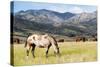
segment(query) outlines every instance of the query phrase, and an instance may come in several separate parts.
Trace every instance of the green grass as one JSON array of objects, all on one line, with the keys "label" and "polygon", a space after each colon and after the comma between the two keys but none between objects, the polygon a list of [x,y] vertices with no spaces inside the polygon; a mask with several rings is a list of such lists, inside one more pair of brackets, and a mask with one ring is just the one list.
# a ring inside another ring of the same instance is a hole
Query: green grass
[{"label": "green grass", "polygon": [[96,61],[97,59],[97,50],[96,45],[97,47],[97,42],[65,42],[63,43],[59,43],[60,50],[61,56],[62,57],[55,57],[54,52],[52,46],[50,49],[48,55],[50,57],[46,58],[45,55],[45,48],[40,48],[36,47],[35,52],[35,56],[37,57],[33,58],[31,53],[32,52],[30,52],[28,60],[26,58],[26,52],[24,46],[24,44],[18,44],[14,45],[14,58],[11,59],[14,59],[14,64],[13,64],[14,66],[25,65],[30,65],[45,64],[51,64],[62,63],[77,62],[83,62]]}]

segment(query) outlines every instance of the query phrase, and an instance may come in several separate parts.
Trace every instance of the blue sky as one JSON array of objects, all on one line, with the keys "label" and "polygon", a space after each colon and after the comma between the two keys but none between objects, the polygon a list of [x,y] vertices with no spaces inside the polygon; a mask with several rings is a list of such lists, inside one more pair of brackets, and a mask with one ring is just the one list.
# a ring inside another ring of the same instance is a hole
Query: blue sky
[{"label": "blue sky", "polygon": [[30,2],[26,1],[28,2],[22,1],[14,1],[14,12],[17,12],[21,10],[25,10],[23,11],[31,9],[36,10],[45,9],[59,12],[63,13],[66,12],[78,13],[87,12],[92,12],[97,10],[97,7],[95,6],[81,5],[76,5],[68,4],[64,4],[50,3],[44,3],[34,2]]}]

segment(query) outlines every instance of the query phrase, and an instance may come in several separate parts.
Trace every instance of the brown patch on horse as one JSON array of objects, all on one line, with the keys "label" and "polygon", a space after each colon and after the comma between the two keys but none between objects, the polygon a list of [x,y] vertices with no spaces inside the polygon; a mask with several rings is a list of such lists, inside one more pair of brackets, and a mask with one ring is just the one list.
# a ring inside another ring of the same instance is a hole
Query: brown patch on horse
[{"label": "brown patch on horse", "polygon": [[32,38],[35,40],[35,37]]}]

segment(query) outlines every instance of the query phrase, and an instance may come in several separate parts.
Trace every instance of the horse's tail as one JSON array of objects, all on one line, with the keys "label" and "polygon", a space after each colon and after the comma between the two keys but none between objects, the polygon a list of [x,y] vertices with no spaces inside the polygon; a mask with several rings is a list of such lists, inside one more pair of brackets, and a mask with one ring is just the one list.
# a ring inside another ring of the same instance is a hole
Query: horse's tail
[{"label": "horse's tail", "polygon": [[25,47],[27,46],[27,41],[26,40],[24,48]]},{"label": "horse's tail", "polygon": [[[26,40],[24,48],[25,47],[27,46],[27,38]],[[30,35],[27,36],[27,37],[28,38]]]}]

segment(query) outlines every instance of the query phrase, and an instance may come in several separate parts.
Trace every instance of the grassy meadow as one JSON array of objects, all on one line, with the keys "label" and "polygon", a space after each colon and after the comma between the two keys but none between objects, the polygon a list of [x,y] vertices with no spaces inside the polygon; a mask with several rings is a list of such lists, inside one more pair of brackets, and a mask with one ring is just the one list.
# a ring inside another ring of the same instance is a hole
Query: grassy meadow
[{"label": "grassy meadow", "polygon": [[45,55],[45,50],[47,49],[43,48],[40,48],[36,47],[35,52],[35,56],[37,57],[33,58],[30,50],[29,57],[30,58],[26,59],[26,51],[24,47],[24,44],[14,44],[13,47],[14,51],[13,49],[14,57],[10,59],[13,59],[13,64],[14,66],[25,65],[31,65],[46,64],[54,64],[61,63],[65,63],[76,62],[74,63],[79,62],[83,62],[96,61],[97,59],[97,49],[96,45],[97,47],[97,42],[65,42],[61,43],[58,43],[59,45],[61,56],[59,57],[55,57],[54,52],[52,46],[50,49],[48,55],[50,57],[46,58]]}]

